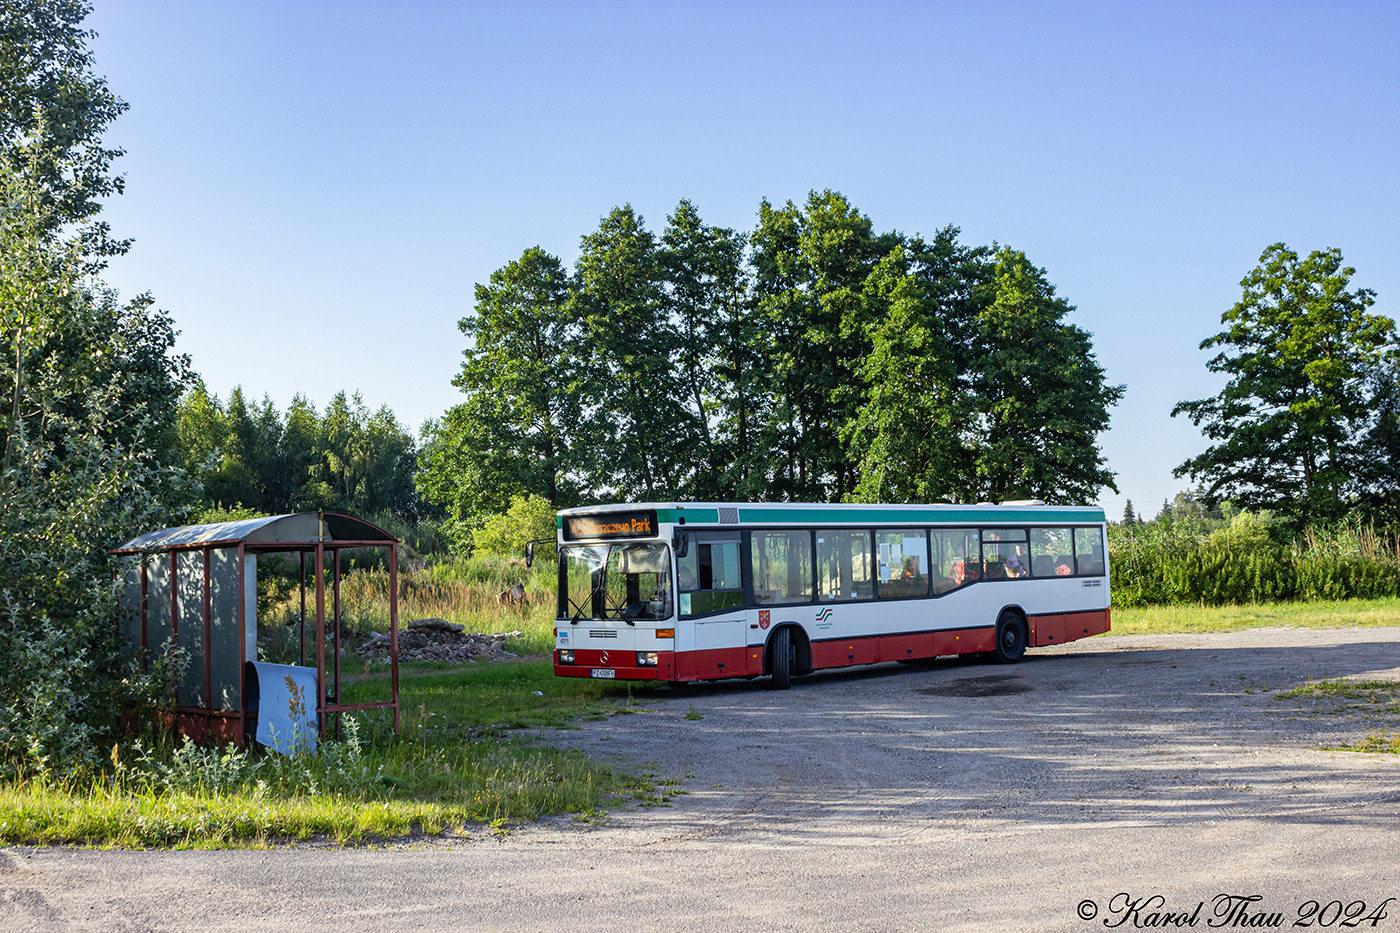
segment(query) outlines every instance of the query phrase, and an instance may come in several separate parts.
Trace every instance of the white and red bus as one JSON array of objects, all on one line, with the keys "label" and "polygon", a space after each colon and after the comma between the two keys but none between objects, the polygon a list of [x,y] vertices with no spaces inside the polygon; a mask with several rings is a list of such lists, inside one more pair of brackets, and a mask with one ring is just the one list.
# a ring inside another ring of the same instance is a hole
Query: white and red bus
[{"label": "white and red bus", "polygon": [[558,604],[554,666],[557,675],[680,682],[769,675],[775,687],[788,688],[792,676],[821,669],[957,655],[984,655],[1004,663],[1017,662],[1028,647],[1054,645],[1109,631],[1110,607],[1104,512],[1101,508],[1048,506],[1037,501],[991,505],[872,505],[649,503],[575,508],[558,513]]}]

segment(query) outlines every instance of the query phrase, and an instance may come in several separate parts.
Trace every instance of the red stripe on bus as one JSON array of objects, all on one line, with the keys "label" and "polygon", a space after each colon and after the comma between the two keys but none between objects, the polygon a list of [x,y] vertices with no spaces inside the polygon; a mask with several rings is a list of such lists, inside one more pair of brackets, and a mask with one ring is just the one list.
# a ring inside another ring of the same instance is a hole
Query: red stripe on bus
[{"label": "red stripe on bus", "polygon": [[[760,675],[765,673],[765,646],[755,646],[658,653],[657,667],[637,667],[634,651],[575,649],[573,664],[561,664],[555,651],[555,673],[561,676],[590,677],[594,667],[613,670],[615,679],[630,680],[698,681]],[[813,670],[993,651],[995,647],[995,628],[990,627],[824,640],[810,643]],[[1107,632],[1111,629],[1110,609],[1030,616],[1030,647],[1055,645]]]},{"label": "red stripe on bus", "polygon": [[1108,632],[1111,628],[1110,609],[1062,614],[1043,614],[1030,617],[1030,633],[1029,646],[1036,647],[1055,645]]}]

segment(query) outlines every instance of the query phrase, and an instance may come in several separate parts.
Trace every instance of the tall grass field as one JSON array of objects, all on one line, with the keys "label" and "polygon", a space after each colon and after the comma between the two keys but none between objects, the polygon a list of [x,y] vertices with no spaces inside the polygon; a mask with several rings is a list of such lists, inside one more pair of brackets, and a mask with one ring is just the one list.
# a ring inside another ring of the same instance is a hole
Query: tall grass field
[{"label": "tall grass field", "polygon": [[1283,541],[1263,517],[1241,511],[1229,523],[1213,528],[1203,520],[1189,519],[1111,526],[1109,538],[1112,596],[1115,607],[1188,604],[1216,606],[1259,604],[1289,601],[1327,601],[1400,597],[1400,538],[1354,521],[1323,530],[1311,529]]}]

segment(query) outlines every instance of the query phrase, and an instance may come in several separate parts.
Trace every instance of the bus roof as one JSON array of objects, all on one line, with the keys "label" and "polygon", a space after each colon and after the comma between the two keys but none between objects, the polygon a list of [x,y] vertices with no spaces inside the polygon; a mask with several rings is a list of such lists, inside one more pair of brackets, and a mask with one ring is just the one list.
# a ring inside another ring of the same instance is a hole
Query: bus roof
[{"label": "bus roof", "polygon": [[560,528],[566,517],[655,510],[657,523],[672,524],[685,520],[686,524],[751,525],[796,524],[939,524],[964,522],[982,524],[994,521],[1022,524],[1097,524],[1105,521],[1105,511],[1099,506],[1062,506],[1025,502],[1012,502],[997,504],[865,504],[698,502],[643,502],[585,506],[560,511],[557,523]]}]

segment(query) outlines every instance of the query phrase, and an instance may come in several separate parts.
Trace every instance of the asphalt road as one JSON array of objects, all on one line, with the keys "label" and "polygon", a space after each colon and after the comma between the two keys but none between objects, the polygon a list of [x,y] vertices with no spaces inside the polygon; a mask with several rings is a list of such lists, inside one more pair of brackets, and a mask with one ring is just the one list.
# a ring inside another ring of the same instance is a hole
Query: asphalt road
[{"label": "asphalt road", "polygon": [[1324,750],[1377,730],[1400,731],[1396,719],[1324,702],[1276,699],[1277,691],[1328,676],[1400,679],[1400,628],[1333,631],[1265,630],[1232,635],[1104,637],[1032,654],[1019,666],[891,665],[801,678],[787,693],[767,690],[762,682],[700,686],[647,704],[648,711],[543,736],[629,767],[680,779],[685,792],[666,806],[618,811],[601,827],[562,818],[493,835],[369,850],[308,846],[271,851],[185,852],[0,849],[0,930],[500,930],[505,931],[1064,930],[1159,928],[1171,917],[1180,927],[1240,929],[1255,920],[1277,929],[1311,919],[1313,928],[1400,929],[1400,757]]}]

